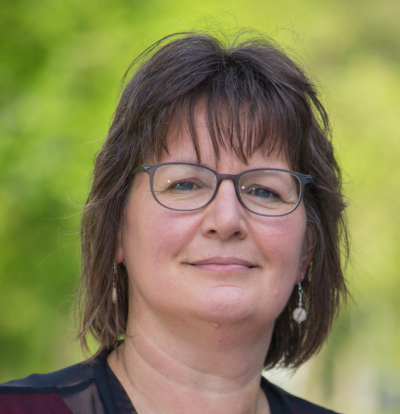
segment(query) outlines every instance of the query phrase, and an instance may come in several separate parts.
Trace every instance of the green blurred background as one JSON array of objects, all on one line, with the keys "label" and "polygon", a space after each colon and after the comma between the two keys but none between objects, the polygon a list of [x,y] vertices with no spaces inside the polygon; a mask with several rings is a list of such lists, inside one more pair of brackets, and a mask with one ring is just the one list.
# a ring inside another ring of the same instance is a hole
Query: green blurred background
[{"label": "green blurred background", "polygon": [[356,304],[350,303],[335,327],[329,342],[319,356],[292,377],[281,372],[266,374],[290,391],[343,412],[362,413],[400,413],[400,218],[399,211],[400,193],[400,0],[231,0],[203,0],[199,2],[148,0],[69,0],[61,2],[50,0],[3,0],[0,13],[0,310],[0,382],[31,374],[58,369],[82,359],[78,346],[72,340],[75,332],[69,316],[79,272],[79,214],[88,190],[93,159],[104,139],[118,98],[121,77],[135,56],[160,37],[176,31],[207,28],[227,30],[252,27],[268,34],[301,59],[322,89],[322,98],[331,115],[338,157],[344,166],[353,257],[346,273]]}]

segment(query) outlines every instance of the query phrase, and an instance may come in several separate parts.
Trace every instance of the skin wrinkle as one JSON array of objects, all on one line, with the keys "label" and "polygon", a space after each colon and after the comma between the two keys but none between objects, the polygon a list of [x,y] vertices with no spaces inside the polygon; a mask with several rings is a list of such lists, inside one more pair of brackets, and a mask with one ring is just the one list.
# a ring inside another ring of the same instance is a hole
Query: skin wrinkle
[{"label": "skin wrinkle", "polygon": [[[162,376],[165,380],[175,382],[177,385],[186,387],[187,388],[191,388],[189,384],[182,384],[178,381],[170,378],[166,376],[147,360],[141,353],[139,349],[135,346],[134,337],[129,337],[130,340],[138,356],[140,356],[141,360],[150,367],[153,371]],[[138,324],[137,327],[141,332],[144,338],[159,352],[168,360],[173,361],[171,357],[167,353],[161,349],[152,341],[148,335],[146,335],[146,331]],[[195,373],[200,373],[207,376],[214,377],[219,377],[215,374],[211,374],[204,371],[199,371],[190,366],[185,364],[181,361],[178,361],[184,368]],[[244,379],[256,368],[257,364],[255,361],[254,366],[249,367],[249,371],[244,373],[240,376],[235,379],[235,382],[240,382],[240,380]],[[241,386],[239,383],[237,387],[229,391],[221,390],[226,394],[236,393]],[[129,375],[129,369],[124,361],[125,370],[133,385],[135,383],[134,379]],[[210,388],[200,390],[203,392],[205,391],[213,394],[221,391]]]},{"label": "skin wrinkle", "polygon": [[[235,396],[240,389],[240,384],[228,391],[224,390],[218,390],[209,389],[205,388],[199,389],[199,385],[195,380],[190,388],[190,384],[184,384],[178,382],[174,383],[180,388],[185,388],[189,390],[194,387],[197,391],[204,395],[208,395],[213,400],[221,396],[221,391],[223,391],[224,398],[230,398],[231,395]],[[138,382],[133,378],[129,376],[129,368],[124,361],[125,372],[128,377],[131,384],[141,395],[146,396],[146,390],[142,388]],[[151,367],[156,375],[163,375],[158,370],[153,367]],[[137,348],[135,348],[137,353],[141,358],[141,355]],[[147,364],[149,362],[144,358],[141,360]],[[166,377],[162,377],[167,381],[171,381],[171,379]],[[192,368],[185,365],[185,368],[190,370]],[[149,397],[149,401],[152,401],[150,391]],[[119,354],[123,353],[125,350],[120,350]],[[109,360],[110,365],[113,366],[113,362]],[[145,339],[149,339],[147,335]],[[154,412],[158,412],[156,409]],[[159,351],[161,349],[156,349]]]}]

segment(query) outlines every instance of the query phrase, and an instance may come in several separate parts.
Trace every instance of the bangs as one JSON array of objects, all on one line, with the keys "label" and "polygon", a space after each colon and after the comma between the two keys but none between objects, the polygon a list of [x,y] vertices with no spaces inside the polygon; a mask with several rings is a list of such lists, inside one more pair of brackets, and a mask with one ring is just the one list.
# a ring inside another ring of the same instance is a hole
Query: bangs
[{"label": "bangs", "polygon": [[248,160],[256,151],[260,151],[266,156],[277,154],[285,157],[293,168],[298,165],[298,156],[302,138],[306,133],[308,126],[303,123],[301,118],[305,119],[309,118],[309,114],[303,117],[298,113],[298,109],[285,97],[273,88],[267,96],[264,88],[255,83],[249,85],[245,83],[238,87],[238,80],[232,76],[227,79],[217,79],[212,82],[209,89],[194,93],[172,104],[161,112],[152,126],[153,133],[145,152],[145,158],[159,161],[165,152],[169,154],[167,139],[169,129],[173,123],[177,123],[181,131],[183,127],[189,132],[199,163],[201,158],[197,128],[199,114],[203,114],[206,122],[217,161],[221,151],[232,151],[243,162],[247,165]]},{"label": "bangs", "polygon": [[249,94],[247,90],[241,91],[235,85],[235,89],[224,88],[217,84],[215,89],[211,93],[198,97],[191,96],[181,112],[184,117],[179,123],[186,123],[197,157],[201,163],[196,123],[199,112],[203,112],[217,161],[219,160],[221,151],[232,151],[238,159],[247,164],[249,159],[255,152],[260,151],[266,156],[273,154],[283,155],[292,165],[294,161],[290,156],[290,149],[293,145],[291,138],[302,135],[302,131],[296,131],[296,126],[290,126],[291,117],[287,113],[281,102],[268,99],[256,90],[250,92],[256,92],[256,96]]},{"label": "bangs", "polygon": [[[254,152],[261,151],[267,156],[274,152],[284,156],[293,168],[298,168],[302,150],[307,143],[312,121],[314,117],[309,97],[304,92],[303,78],[299,69],[285,62],[286,56],[271,47],[266,47],[265,42],[260,46],[250,41],[245,41],[232,49],[222,49],[220,44],[214,39],[216,51],[210,47],[210,40],[207,39],[208,51],[200,44],[196,53],[196,48],[192,45],[192,55],[180,59],[179,52],[173,62],[164,60],[163,65],[158,65],[157,60],[163,58],[164,47],[151,58],[151,67],[142,66],[138,74],[142,81],[141,96],[146,98],[141,102],[137,102],[135,118],[147,119],[140,125],[144,128],[140,133],[141,158],[135,160],[136,166],[151,160],[158,161],[168,152],[167,135],[172,123],[178,122],[181,127],[185,124],[200,162],[201,158],[195,120],[201,110],[204,114],[217,161],[221,151],[233,151],[236,156],[245,163]],[[265,60],[252,59],[252,55],[268,52],[268,56]],[[149,81],[147,90],[143,90],[143,76]],[[175,49],[179,49],[179,39],[174,42]],[[150,83],[157,76],[159,84]],[[151,101],[151,106],[145,101]]]}]

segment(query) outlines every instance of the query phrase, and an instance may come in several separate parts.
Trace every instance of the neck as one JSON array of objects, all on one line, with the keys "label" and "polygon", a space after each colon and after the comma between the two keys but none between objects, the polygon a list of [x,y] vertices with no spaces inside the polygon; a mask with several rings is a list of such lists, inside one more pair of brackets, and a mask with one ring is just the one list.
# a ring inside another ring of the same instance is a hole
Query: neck
[{"label": "neck", "polygon": [[206,412],[212,414],[269,414],[268,402],[260,386],[261,375],[264,359],[268,349],[272,331],[264,326],[254,329],[254,323],[212,323],[208,321],[193,321],[189,324],[184,320],[160,321],[150,318],[146,315],[146,319],[138,317],[130,318],[125,343],[110,355],[108,360],[111,368],[119,379],[132,401],[138,413],[149,414],[162,412],[166,414],[194,414]]}]

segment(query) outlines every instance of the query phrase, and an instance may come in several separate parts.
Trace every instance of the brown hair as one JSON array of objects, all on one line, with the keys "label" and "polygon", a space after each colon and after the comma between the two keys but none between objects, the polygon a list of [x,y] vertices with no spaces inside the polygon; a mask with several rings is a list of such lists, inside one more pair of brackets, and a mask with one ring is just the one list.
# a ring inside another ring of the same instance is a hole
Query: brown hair
[{"label": "brown hair", "polygon": [[341,174],[332,149],[328,117],[316,94],[316,89],[300,68],[270,40],[260,35],[247,32],[236,37],[227,45],[209,34],[184,33],[168,36],[151,46],[132,64],[125,77],[135,68],[135,72],[127,83],[120,100],[106,140],[96,160],[92,187],[83,213],[81,234],[83,267],[76,305],[80,323],[78,337],[83,345],[87,347],[86,336],[89,332],[100,344],[99,350],[116,348],[119,336],[125,334],[128,312],[128,275],[123,263],[118,264],[117,274],[118,292],[118,306],[116,310],[111,298],[113,266],[119,232],[124,224],[124,211],[132,181],[132,170],[146,161],[159,159],[167,149],[166,134],[171,120],[177,117],[188,124],[193,144],[200,160],[195,124],[195,108],[200,102],[205,109],[212,142],[217,158],[221,150],[232,148],[237,156],[244,161],[255,151],[282,151],[295,171],[314,176],[315,185],[306,186],[304,200],[308,223],[308,234],[315,244],[315,253],[303,284],[305,307],[308,313],[308,319],[300,325],[293,321],[292,312],[297,306],[298,298],[296,288],[276,322],[271,342],[264,365],[269,368],[278,364],[295,368],[318,352],[329,332],[334,319],[347,292],[341,264],[341,253],[348,253],[347,233],[343,213],[345,207],[341,190]]}]

